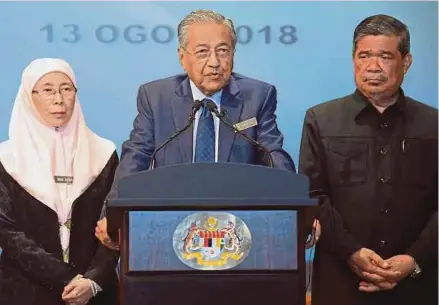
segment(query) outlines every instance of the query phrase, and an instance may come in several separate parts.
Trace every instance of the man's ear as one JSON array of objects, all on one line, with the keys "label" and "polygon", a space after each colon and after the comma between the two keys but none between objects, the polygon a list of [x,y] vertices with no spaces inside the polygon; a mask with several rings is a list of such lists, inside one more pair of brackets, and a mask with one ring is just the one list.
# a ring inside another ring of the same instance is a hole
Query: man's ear
[{"label": "man's ear", "polygon": [[408,71],[412,63],[412,57],[411,53],[407,53],[403,59],[404,70],[404,74],[406,74]]},{"label": "man's ear", "polygon": [[179,62],[183,69],[186,70],[185,68],[184,61],[185,56],[184,49],[180,47],[179,47],[177,51],[178,51]]}]

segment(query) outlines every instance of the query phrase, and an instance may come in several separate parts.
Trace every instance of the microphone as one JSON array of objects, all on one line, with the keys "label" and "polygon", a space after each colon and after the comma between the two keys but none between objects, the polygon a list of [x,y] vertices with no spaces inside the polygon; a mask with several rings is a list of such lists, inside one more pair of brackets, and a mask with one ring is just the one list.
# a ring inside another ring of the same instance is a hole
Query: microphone
[{"label": "microphone", "polygon": [[155,166],[155,158],[157,153],[173,140],[176,138],[190,127],[191,127],[195,119],[195,115],[196,113],[201,107],[203,103],[199,100],[195,100],[192,107],[188,122],[186,126],[179,130],[174,134],[167,140],[160,145],[153,153],[151,157],[151,159],[149,169],[153,169]]},{"label": "microphone", "polygon": [[206,103],[205,101],[205,106],[207,107],[209,111],[213,112],[220,120],[222,122],[228,127],[245,138],[245,139],[258,148],[264,151],[266,157],[267,155],[268,157],[268,163],[269,167],[273,168],[274,167],[274,163],[271,155],[267,148],[257,141],[248,136],[235,127],[224,119],[224,117],[227,113],[227,111],[223,111],[220,113],[217,106],[213,101],[209,100],[208,99]]}]

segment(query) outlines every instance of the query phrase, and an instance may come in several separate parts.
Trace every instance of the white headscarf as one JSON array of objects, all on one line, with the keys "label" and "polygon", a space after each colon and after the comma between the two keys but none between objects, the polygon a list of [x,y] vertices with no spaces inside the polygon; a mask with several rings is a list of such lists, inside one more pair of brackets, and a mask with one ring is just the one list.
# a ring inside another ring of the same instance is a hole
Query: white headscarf
[{"label": "white headscarf", "polygon": [[[71,119],[57,131],[43,123],[32,101],[32,90],[40,78],[51,72],[62,72],[70,78],[74,86],[77,87],[75,76],[69,64],[61,59],[42,58],[32,61],[22,74],[22,81],[14,104],[9,127],[9,140],[0,144],[0,161],[6,170],[25,190],[42,203],[57,213],[60,224],[64,224],[69,219],[73,202],[85,191],[101,172],[116,149],[114,143],[98,136],[88,129],[85,122],[79,101],[77,96]],[[56,184],[54,179],[55,175],[73,176],[73,182],[67,193],[61,191],[62,185]],[[68,244],[68,236],[61,236],[61,242],[64,250]]]}]

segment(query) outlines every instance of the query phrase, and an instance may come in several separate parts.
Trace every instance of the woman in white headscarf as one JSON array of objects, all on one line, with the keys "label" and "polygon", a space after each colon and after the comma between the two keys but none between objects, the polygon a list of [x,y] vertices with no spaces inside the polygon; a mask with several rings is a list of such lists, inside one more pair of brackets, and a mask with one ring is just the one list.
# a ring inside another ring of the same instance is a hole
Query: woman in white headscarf
[{"label": "woman in white headscarf", "polygon": [[118,257],[118,253],[102,246],[95,236],[95,226],[100,217],[105,198],[109,192],[118,162],[118,157],[113,143],[96,135],[86,126],[77,95],[75,76],[69,64],[60,59],[36,59],[24,70],[21,83],[12,112],[9,129],[9,140],[0,144],[0,247],[2,251],[0,261],[0,304],[14,305],[117,304],[117,276],[115,272]]}]

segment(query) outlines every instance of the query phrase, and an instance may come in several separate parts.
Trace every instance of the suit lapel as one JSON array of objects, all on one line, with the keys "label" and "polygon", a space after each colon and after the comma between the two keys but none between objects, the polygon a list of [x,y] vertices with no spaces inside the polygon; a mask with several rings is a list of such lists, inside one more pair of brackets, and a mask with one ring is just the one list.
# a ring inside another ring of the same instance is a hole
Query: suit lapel
[{"label": "suit lapel", "polygon": [[[222,112],[226,110],[225,120],[232,124],[236,124],[239,120],[241,113],[243,105],[242,100],[239,94],[239,88],[234,80],[233,75],[230,80],[229,85],[224,88],[222,93],[221,104],[220,108]],[[227,162],[230,157],[231,150],[235,136],[235,132],[228,127],[221,123],[220,122],[219,136],[218,161],[223,162]]]},{"label": "suit lapel", "polygon": [[[192,94],[190,88],[189,78],[187,76],[181,84],[177,87],[175,92],[176,96],[171,105],[176,131],[181,129],[188,123],[190,112],[192,108],[193,101]],[[177,138],[180,146],[182,158],[183,163],[188,163],[192,162],[192,150],[193,126],[183,133]]]}]

